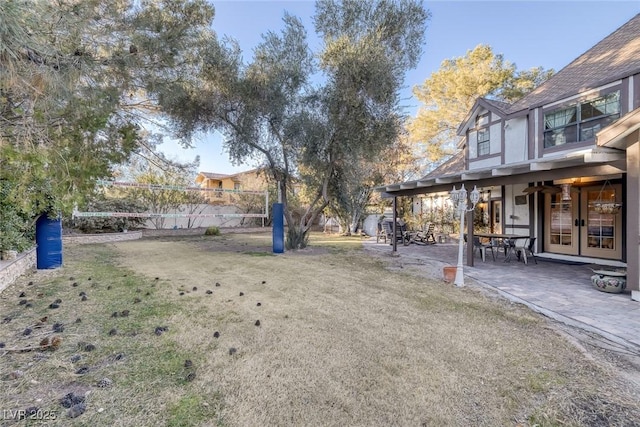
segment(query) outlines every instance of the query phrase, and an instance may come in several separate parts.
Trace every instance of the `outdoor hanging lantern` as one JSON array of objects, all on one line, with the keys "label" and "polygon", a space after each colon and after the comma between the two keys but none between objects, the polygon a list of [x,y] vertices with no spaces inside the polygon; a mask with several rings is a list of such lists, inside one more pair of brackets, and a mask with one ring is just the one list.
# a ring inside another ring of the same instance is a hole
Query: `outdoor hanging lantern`
[{"label": "outdoor hanging lantern", "polygon": [[561,184],[562,196],[562,201],[571,201],[571,184],[569,183],[564,183],[566,184]]}]

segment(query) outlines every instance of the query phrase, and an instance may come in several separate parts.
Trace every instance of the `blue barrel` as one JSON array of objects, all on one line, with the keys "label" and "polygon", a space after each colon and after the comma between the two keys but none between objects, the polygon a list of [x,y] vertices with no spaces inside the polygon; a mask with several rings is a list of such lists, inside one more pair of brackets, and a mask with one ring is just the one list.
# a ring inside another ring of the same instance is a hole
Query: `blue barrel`
[{"label": "blue barrel", "polygon": [[57,268],[62,266],[62,223],[61,218],[51,219],[46,215],[42,215],[36,222],[37,264],[37,269],[50,269]]}]

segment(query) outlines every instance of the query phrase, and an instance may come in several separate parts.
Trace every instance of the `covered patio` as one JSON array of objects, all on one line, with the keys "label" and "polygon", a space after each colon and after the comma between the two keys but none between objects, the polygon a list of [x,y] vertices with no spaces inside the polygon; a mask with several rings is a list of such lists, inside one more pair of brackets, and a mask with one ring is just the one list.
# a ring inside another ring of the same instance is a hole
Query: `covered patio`
[{"label": "covered patio", "polygon": [[[629,298],[629,290],[619,294],[606,293],[598,290],[589,281],[594,271],[603,267],[594,264],[570,263],[541,258],[537,259],[538,263],[525,264],[516,260],[505,262],[502,254],[494,262],[489,256],[484,263],[476,253],[474,266],[468,266],[466,261],[467,251],[465,251],[464,277],[466,286],[480,286],[515,302],[525,304],[534,310],[563,323],[603,337],[610,342],[636,354],[640,353],[640,306]],[[456,266],[458,246],[457,242],[421,246],[413,244],[406,246],[398,245],[395,254],[388,243],[379,243],[373,238],[364,243],[365,251],[391,260],[391,268],[415,271],[426,277],[442,280],[444,286],[454,286],[443,281],[443,266]]]}]

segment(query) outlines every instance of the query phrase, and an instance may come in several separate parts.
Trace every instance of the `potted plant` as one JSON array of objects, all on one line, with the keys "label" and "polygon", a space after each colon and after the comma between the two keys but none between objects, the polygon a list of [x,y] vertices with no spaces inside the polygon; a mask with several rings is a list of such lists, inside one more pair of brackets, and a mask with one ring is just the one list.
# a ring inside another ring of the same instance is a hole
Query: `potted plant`
[{"label": "potted plant", "polygon": [[444,281],[450,283],[454,281],[455,279],[457,268],[456,266],[445,266],[444,265],[443,270]]}]

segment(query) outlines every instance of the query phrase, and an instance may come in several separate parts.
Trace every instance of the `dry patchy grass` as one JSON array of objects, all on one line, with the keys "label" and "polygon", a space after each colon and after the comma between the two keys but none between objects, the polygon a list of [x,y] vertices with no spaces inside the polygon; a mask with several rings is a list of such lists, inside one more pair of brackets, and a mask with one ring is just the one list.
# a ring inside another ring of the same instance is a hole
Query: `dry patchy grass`
[{"label": "dry patchy grass", "polygon": [[[65,254],[65,268],[23,278],[3,292],[0,307],[12,321],[0,325],[0,340],[8,347],[37,346],[43,332],[64,339],[57,351],[6,352],[0,359],[3,392],[0,398],[0,409],[18,409],[33,406],[58,411],[59,419],[51,425],[185,426],[212,425],[247,426],[288,425],[434,425],[639,425],[640,410],[630,388],[611,370],[586,357],[552,328],[547,320],[522,307],[492,298],[470,288],[461,289],[406,273],[388,272],[383,261],[367,256],[360,249],[360,239],[314,235],[308,250],[275,256],[270,253],[269,234],[144,240],[106,245],[69,247]],[[65,416],[58,399],[71,391],[87,394],[87,412],[73,420]],[[45,315],[48,321],[27,337],[21,334]],[[66,325],[62,333],[50,334],[51,325],[57,321]],[[100,388],[95,385],[104,376],[114,381],[112,387]],[[79,342],[95,344],[96,350],[87,353],[78,347]],[[18,305],[23,290],[33,306]],[[59,309],[47,308],[57,298],[63,299]],[[13,380],[8,375],[20,369],[25,374]],[[74,373],[83,365],[89,369],[83,375]],[[111,315],[129,309],[128,317]],[[83,358],[75,363],[70,358],[78,353]],[[169,327],[157,336],[156,327]],[[88,299],[82,302],[79,293],[86,292]]]}]

